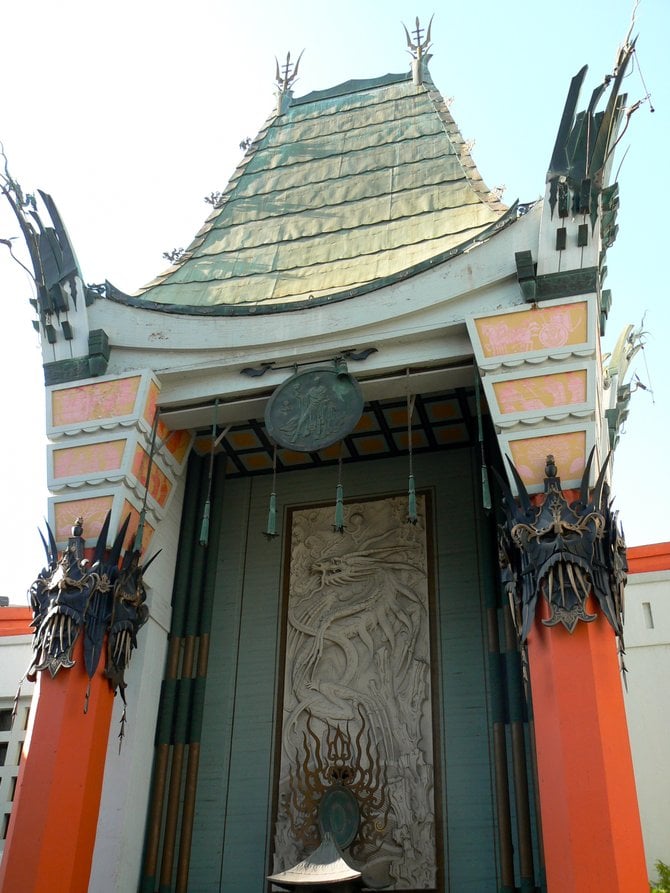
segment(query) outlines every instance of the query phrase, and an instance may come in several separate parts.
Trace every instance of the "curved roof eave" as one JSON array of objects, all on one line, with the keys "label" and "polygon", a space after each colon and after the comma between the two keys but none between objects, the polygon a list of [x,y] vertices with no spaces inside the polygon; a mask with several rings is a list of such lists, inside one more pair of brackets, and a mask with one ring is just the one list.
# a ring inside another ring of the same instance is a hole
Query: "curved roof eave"
[{"label": "curved roof eave", "polygon": [[517,199],[499,219],[472,238],[457,246],[388,276],[349,289],[299,301],[249,303],[245,304],[215,304],[207,306],[170,304],[153,301],[125,294],[110,283],[105,282],[106,291],[103,298],[132,307],[159,312],[191,316],[253,316],[296,311],[348,300],[381,289],[410,278],[442,264],[488,241],[499,232],[514,223],[517,219],[518,200]]}]

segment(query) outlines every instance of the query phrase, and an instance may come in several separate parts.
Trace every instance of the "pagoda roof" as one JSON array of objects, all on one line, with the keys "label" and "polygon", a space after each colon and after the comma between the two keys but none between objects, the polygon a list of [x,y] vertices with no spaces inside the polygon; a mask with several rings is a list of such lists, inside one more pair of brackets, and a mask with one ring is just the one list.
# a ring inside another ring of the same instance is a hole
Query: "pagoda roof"
[{"label": "pagoda roof", "polygon": [[277,109],[250,146],[202,228],[179,260],[130,299],[110,288],[108,296],[143,307],[191,313],[261,312],[302,307],[375,289],[456,255],[497,229],[507,209],[484,183],[445,102],[424,67],[424,84],[414,85],[411,74],[391,74],[371,80],[351,80],[333,88],[295,98],[289,91],[279,95]]}]

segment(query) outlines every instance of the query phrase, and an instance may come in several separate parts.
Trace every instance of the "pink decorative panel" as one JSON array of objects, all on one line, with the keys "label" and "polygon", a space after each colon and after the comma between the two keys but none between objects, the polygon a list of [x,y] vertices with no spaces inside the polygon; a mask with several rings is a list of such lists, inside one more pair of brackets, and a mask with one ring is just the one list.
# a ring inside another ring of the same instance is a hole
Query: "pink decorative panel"
[{"label": "pink decorative panel", "polygon": [[122,461],[126,440],[122,439],[102,443],[98,443],[54,450],[53,455],[53,471],[55,479],[70,477],[120,469]]},{"label": "pink decorative panel", "polygon": [[548,353],[555,349],[587,342],[587,302],[580,302],[558,306],[537,308],[519,312],[503,314],[474,320],[485,357],[492,357],[546,350]]},{"label": "pink decorative panel", "polygon": [[496,382],[493,387],[500,412],[504,414],[520,413],[582,403],[586,402],[587,370],[576,370],[574,371],[549,374]]},{"label": "pink decorative panel", "polygon": [[113,497],[110,495],[98,497],[86,498],[61,502],[54,505],[55,533],[58,542],[66,541],[71,534],[71,529],[78,517],[82,517],[84,534],[87,545],[93,545],[99,534],[108,511],[112,508]]},{"label": "pink decorative panel", "polygon": [[[154,462],[151,469],[148,489],[150,494],[156,501],[159,505],[164,506],[170,493],[171,484],[166,476]],[[149,457],[145,450],[141,447],[137,445],[133,459],[132,472],[139,482],[144,485],[146,480],[149,462]]]},{"label": "pink decorative panel", "polygon": [[585,467],[586,435],[584,431],[560,433],[553,435],[510,441],[511,458],[526,486],[542,485],[544,481],[546,460],[547,455],[553,454],[558,470],[558,476],[564,480],[573,480],[582,476]]},{"label": "pink decorative panel", "polygon": [[52,391],[52,425],[57,427],[102,419],[127,416],[133,413],[141,379],[139,375],[127,378],[101,382]]}]

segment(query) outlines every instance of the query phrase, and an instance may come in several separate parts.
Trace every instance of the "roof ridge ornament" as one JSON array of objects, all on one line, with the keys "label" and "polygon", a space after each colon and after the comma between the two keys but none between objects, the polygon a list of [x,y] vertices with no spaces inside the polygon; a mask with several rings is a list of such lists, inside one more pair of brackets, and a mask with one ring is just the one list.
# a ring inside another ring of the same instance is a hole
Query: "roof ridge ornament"
[{"label": "roof ridge ornament", "polygon": [[291,55],[290,51],[287,52],[286,61],[281,67],[276,56],[275,58],[276,66],[275,83],[277,90],[277,115],[283,115],[288,107],[292,94],[292,89],[293,85],[297,79],[300,61],[304,52],[303,48],[294,66],[291,62]]},{"label": "roof ridge ornament", "polygon": [[420,26],[420,21],[418,15],[415,20],[415,28],[411,37],[406,26],[403,24],[407,40],[408,50],[412,57],[412,61],[411,65],[413,81],[414,85],[421,85],[423,82],[424,73],[427,69],[427,64],[431,57],[428,51],[431,46],[431,29],[434,13],[430,18],[428,26],[425,32],[425,38],[423,38],[424,30]]}]

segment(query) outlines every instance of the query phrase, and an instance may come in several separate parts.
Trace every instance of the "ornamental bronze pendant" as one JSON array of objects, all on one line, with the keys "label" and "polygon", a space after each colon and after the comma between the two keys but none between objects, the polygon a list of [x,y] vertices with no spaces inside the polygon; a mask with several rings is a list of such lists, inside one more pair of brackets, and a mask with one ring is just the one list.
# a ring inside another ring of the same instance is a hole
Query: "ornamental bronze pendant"
[{"label": "ornamental bronze pendant", "polygon": [[268,433],[275,442],[285,448],[301,452],[316,452],[335,443],[353,431],[360,418],[364,404],[363,397],[357,382],[352,376],[341,370],[323,367],[297,373],[277,388],[269,400],[265,414],[265,422]]}]

